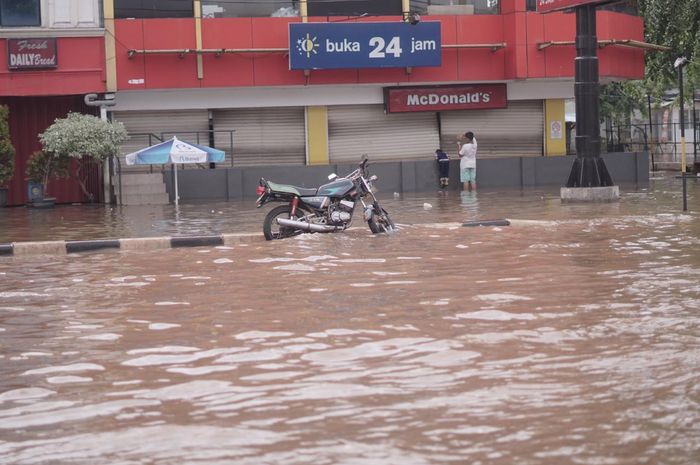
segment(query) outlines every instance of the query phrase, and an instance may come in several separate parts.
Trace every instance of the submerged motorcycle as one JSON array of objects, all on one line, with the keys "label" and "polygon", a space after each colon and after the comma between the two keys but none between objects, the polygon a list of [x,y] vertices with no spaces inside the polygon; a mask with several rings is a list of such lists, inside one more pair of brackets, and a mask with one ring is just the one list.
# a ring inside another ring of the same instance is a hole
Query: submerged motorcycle
[{"label": "submerged motorcycle", "polygon": [[274,208],[266,215],[263,226],[263,232],[266,240],[281,239],[309,232],[326,233],[342,231],[350,226],[358,200],[362,206],[363,216],[373,234],[393,231],[395,226],[388,213],[379,204],[374,194],[375,190],[372,183],[378,178],[374,175],[369,176],[367,169],[368,159],[364,156],[357,169],[342,178],[332,173],[329,177],[330,182],[317,188],[304,188],[271,182],[261,178],[256,190],[258,209],[269,202],[283,202],[284,204]]}]

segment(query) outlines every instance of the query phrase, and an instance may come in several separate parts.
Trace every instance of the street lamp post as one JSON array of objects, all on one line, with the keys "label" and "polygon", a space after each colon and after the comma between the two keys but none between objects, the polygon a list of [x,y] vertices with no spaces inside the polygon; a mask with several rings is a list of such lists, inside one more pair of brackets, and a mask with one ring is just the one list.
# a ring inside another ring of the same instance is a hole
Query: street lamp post
[{"label": "street lamp post", "polygon": [[674,61],[674,66],[677,70],[678,74],[679,96],[680,100],[680,120],[681,142],[681,173],[686,173],[686,158],[685,135],[684,105],[683,69],[688,62],[687,57],[680,57]]}]

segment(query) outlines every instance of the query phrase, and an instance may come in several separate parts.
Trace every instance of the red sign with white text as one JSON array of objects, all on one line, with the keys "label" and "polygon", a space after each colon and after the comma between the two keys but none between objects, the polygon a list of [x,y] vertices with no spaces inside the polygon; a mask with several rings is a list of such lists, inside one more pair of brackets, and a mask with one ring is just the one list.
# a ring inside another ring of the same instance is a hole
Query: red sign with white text
[{"label": "red sign with white text", "polygon": [[584,5],[609,3],[613,0],[537,0],[537,12],[544,13],[562,10]]},{"label": "red sign with white text", "polygon": [[507,108],[507,93],[505,84],[476,84],[474,85],[436,86],[426,87],[401,87],[385,88],[385,105],[388,113],[430,111],[441,111],[473,109]]},{"label": "red sign with white text", "polygon": [[33,38],[31,39],[7,39],[8,61],[8,69],[15,70],[45,68],[57,68],[57,47],[55,38]]}]

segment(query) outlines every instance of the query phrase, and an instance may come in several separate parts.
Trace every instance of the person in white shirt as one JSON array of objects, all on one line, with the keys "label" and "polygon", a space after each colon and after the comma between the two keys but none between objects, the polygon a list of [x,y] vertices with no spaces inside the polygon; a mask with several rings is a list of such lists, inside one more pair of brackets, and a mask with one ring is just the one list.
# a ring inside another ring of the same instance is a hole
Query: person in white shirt
[{"label": "person in white shirt", "polygon": [[472,131],[465,133],[463,137],[467,140],[463,145],[459,140],[458,144],[460,160],[460,179],[463,186],[463,190],[467,191],[476,190],[476,164],[477,142]]}]

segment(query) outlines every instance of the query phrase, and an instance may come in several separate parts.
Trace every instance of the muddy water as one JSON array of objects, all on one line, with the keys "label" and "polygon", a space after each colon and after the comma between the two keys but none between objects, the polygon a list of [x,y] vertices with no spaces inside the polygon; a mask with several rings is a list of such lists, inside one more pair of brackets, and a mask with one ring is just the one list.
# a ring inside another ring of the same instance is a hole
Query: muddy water
[{"label": "muddy water", "polygon": [[[181,204],[177,209],[173,205],[150,206],[61,205],[51,209],[34,209],[23,207],[0,209],[0,244],[18,241],[76,240],[112,238],[260,232],[266,208],[256,210],[254,198],[241,201],[220,202],[202,201]],[[650,188],[640,189],[635,186],[621,186],[624,208],[617,204],[561,206],[559,187],[543,189],[512,190],[508,191],[483,189],[476,193],[461,193],[455,190],[405,194],[380,191],[379,196],[383,205],[398,222],[409,224],[500,218],[543,219],[572,219],[625,214],[645,214],[679,211],[682,207],[680,182],[671,175],[652,180]],[[690,212],[700,209],[700,180],[688,183]]]},{"label": "muddy water", "polygon": [[[552,202],[520,207],[522,215],[552,219],[500,228],[463,228],[455,224],[431,225],[404,222],[396,235],[373,237],[363,229],[335,235],[310,235],[281,242],[152,252],[90,254],[53,258],[0,258],[0,464],[399,464],[696,464],[700,452],[700,217],[665,212],[672,201],[662,190],[631,195],[615,206],[579,207],[584,216]],[[439,212],[436,200],[433,209],[416,213],[418,220]],[[459,204],[460,215],[469,216],[475,204]]]}]

